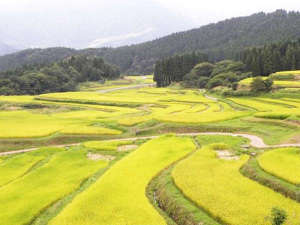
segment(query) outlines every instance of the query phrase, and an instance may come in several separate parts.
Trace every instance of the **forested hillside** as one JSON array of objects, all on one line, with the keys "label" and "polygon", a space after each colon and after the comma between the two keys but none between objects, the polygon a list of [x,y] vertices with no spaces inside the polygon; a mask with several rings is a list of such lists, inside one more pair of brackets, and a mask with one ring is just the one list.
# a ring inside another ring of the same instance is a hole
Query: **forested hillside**
[{"label": "forested hillside", "polygon": [[77,51],[71,49],[59,48],[28,50],[6,56],[0,57],[0,70],[4,70],[14,68],[26,64],[32,64],[44,62],[52,62],[73,54],[86,53],[103,57],[108,62],[119,66],[122,72],[127,73],[148,73],[153,72],[156,61],[162,58],[193,51],[201,51],[208,54],[210,61],[218,61],[227,58],[235,58],[237,53],[243,50],[247,47],[260,47],[267,43],[298,39],[300,36],[300,12],[287,12],[283,10],[277,10],[276,12],[267,14],[263,13],[259,13],[246,17],[242,17],[230,19],[214,24],[212,24],[184,32],[177,33],[152,41],[136,45],[113,48],[89,49]]},{"label": "forested hillside", "polygon": [[156,82],[158,87],[164,87],[169,85],[173,82],[179,82],[183,80],[183,76],[190,72],[196,64],[200,63],[201,62],[205,62],[209,59],[208,58],[206,54],[198,53],[192,52],[194,53],[180,55],[176,55],[172,57],[166,58],[156,63],[154,73],[154,79]]},{"label": "forested hillside", "polygon": [[177,33],[166,37],[142,44],[128,47],[119,48],[108,51],[104,55],[107,60],[112,63],[123,62],[118,64],[122,71],[137,72],[148,72],[152,70],[152,66],[155,61],[160,58],[171,56],[175,54],[200,50],[208,54],[210,60],[217,61],[227,58],[234,58],[237,52],[242,51],[245,47],[258,46],[263,45],[267,43],[300,38],[300,13],[296,12],[292,12],[288,13],[282,9],[270,14],[260,13],[247,17],[234,18],[217,23],[204,26],[198,29]]},{"label": "forested hillside", "polygon": [[81,55],[69,57],[56,63],[41,65],[27,65],[17,69],[0,73],[0,95],[32,95],[51,92],[55,92],[74,91],[76,88],[78,83],[88,81],[94,81],[118,78],[120,74],[119,69],[104,62],[103,58]]},{"label": "forested hillside", "polygon": [[266,45],[262,47],[258,48],[250,48],[241,53],[241,54],[238,58],[245,63],[248,70],[252,71],[254,75],[268,75],[275,72],[279,71],[292,70],[296,70],[300,69],[300,39],[296,40],[298,41],[293,41],[281,42],[273,44]]}]

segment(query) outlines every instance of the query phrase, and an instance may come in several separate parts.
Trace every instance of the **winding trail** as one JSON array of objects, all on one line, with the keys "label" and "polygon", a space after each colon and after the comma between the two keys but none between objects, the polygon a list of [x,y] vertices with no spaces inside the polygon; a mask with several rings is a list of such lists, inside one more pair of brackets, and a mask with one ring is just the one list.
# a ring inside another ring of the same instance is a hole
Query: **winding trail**
[{"label": "winding trail", "polygon": [[[175,135],[180,136],[193,136],[191,137],[202,135],[224,135],[238,137],[243,137],[249,140],[252,147],[263,149],[267,148],[271,148],[292,147],[300,147],[300,143],[291,144],[269,145],[265,144],[262,138],[259,137],[254,135],[249,134],[237,133],[214,132],[201,132],[199,133],[179,133]],[[160,136],[146,136],[142,137],[123,138],[117,139],[112,139],[102,140],[105,141],[129,141],[144,140],[157,138]],[[35,147],[37,148],[32,148],[19,150],[4,152],[0,152],[0,156],[5,156],[14,154],[23,153],[34,151],[41,148],[42,147]],[[79,146],[82,142],[80,143],[58,145],[48,146],[51,147],[64,147]]]}]

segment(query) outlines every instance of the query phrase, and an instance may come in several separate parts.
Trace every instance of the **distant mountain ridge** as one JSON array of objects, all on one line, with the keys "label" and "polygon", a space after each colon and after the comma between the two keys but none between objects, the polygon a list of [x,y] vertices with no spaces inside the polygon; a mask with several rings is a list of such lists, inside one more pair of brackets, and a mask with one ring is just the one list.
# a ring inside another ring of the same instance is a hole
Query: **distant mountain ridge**
[{"label": "distant mountain ridge", "polygon": [[243,48],[261,46],[268,43],[296,39],[300,38],[300,12],[287,12],[283,10],[277,10],[276,12],[270,13],[259,13],[249,16],[230,19],[200,27],[200,28],[174,34],[151,41],[140,44],[115,48],[106,48],[92,49],[76,50],[65,48],[35,49],[27,50],[5,56],[0,57],[0,70],[4,70],[14,68],[21,65],[39,63],[43,61],[49,62],[61,59],[72,54],[89,54],[103,57],[107,62],[119,66],[122,72],[130,74],[135,73],[149,73],[153,72],[153,66],[157,60],[162,58],[193,51],[201,51],[208,54],[210,60],[215,61],[227,58],[234,58]]}]

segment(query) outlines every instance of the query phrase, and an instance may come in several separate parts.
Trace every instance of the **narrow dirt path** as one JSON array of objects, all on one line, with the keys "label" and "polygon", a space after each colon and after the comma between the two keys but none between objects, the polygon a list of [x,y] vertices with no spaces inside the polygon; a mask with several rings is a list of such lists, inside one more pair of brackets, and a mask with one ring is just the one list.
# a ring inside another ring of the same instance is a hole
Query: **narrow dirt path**
[{"label": "narrow dirt path", "polygon": [[[264,149],[262,148],[271,148],[292,147],[300,147],[300,143],[290,144],[270,145],[265,144],[263,140],[259,137],[254,135],[239,133],[234,133],[214,132],[202,132],[198,133],[180,133],[175,135],[182,136],[189,136],[210,135],[224,135],[238,137],[243,137],[249,140],[252,147]],[[102,140],[105,141],[129,141],[144,140],[157,138],[160,136],[147,136],[143,137],[136,137],[128,138],[114,139]],[[4,152],[0,153],[0,156],[12,155],[13,154],[24,153],[34,151],[38,149],[40,149],[40,147],[36,147],[38,148],[33,148],[20,150]],[[50,147],[64,147],[77,146],[81,144],[82,143],[73,143],[75,144],[55,145]]]},{"label": "narrow dirt path", "polygon": [[141,88],[148,87],[152,87],[156,84],[140,84],[142,85],[128,86],[116,88],[113,88],[104,90],[100,90],[96,92],[103,93],[107,93],[120,90],[136,89]]}]

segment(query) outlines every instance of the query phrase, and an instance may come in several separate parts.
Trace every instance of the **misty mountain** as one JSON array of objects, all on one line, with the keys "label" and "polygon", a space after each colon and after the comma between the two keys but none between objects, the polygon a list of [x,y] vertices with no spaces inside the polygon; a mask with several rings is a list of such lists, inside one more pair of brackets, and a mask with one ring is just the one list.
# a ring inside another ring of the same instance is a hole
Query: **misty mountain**
[{"label": "misty mountain", "polygon": [[3,10],[0,14],[0,30],[1,36],[0,40],[12,46],[15,46],[20,49],[31,48],[63,47],[78,48],[76,49],[91,47],[93,48],[106,46],[111,47],[139,43],[155,39],[177,31],[192,28],[195,24],[179,16],[172,11],[163,7],[157,2],[153,0],[146,0],[140,1],[136,0],[126,1],[113,0],[109,1],[99,1],[95,0],[83,1],[75,1],[70,4],[70,1],[46,1],[32,0],[30,5],[25,5],[24,1],[19,4],[24,4],[21,11],[9,11]]},{"label": "misty mountain", "polygon": [[[96,48],[92,49],[78,50],[63,48],[37,49],[27,50],[9,55],[0,57],[0,70],[4,70],[14,68],[26,64],[52,62],[73,54],[84,54],[102,56],[107,62],[119,66],[122,72],[130,74],[134,73],[138,74],[143,73],[149,73],[153,72],[153,66],[157,60],[174,55],[194,51],[200,51],[207,54],[211,61],[216,61],[228,58],[228,59],[235,58],[238,53],[248,47],[259,46],[269,43],[296,39],[300,38],[300,13],[296,12],[288,12],[281,10],[271,13],[259,13],[246,17],[239,17],[200,27],[200,28],[177,33],[140,44],[115,48]],[[114,41],[122,41],[115,37]]]}]

